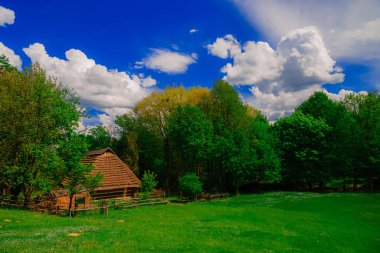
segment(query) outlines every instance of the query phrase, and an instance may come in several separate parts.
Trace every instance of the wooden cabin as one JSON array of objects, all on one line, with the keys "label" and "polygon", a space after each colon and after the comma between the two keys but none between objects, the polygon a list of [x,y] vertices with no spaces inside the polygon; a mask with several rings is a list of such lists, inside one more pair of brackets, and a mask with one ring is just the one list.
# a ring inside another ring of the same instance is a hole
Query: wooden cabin
[{"label": "wooden cabin", "polygon": [[[63,210],[68,210],[70,200],[68,191],[64,189],[58,189],[60,190],[55,190],[41,195],[34,199],[39,209],[43,209],[51,213],[57,213]],[[71,209],[84,209],[87,207],[91,206],[91,197],[88,191],[84,191],[74,194]]]},{"label": "wooden cabin", "polygon": [[140,181],[137,177],[125,163],[109,148],[99,149],[101,150],[90,151],[82,161],[87,164],[93,164],[93,168],[91,174],[94,176],[100,172],[103,176],[102,184],[91,194],[94,199],[102,199],[121,198],[132,197],[136,194],[138,189],[141,185]]}]

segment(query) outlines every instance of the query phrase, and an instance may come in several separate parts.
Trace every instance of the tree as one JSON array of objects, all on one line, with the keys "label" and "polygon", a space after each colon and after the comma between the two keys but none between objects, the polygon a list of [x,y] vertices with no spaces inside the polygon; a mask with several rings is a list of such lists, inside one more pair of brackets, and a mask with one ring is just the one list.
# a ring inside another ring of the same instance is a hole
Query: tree
[{"label": "tree", "polygon": [[71,211],[72,203],[74,195],[82,191],[86,190],[91,191],[100,185],[103,177],[100,173],[94,176],[91,175],[91,171],[94,166],[81,162],[85,156],[88,151],[86,140],[85,136],[74,133],[72,133],[64,139],[60,141],[60,144],[58,149],[58,153],[61,160],[61,169],[63,173],[60,174],[64,176],[64,178],[58,178],[58,182],[64,182],[63,187],[68,190],[69,196],[69,208],[68,213],[71,218]]},{"label": "tree", "polygon": [[252,160],[252,165],[248,173],[249,175],[249,182],[254,184],[263,183],[270,183],[279,182],[281,179],[281,162],[277,150],[278,143],[278,139],[274,136],[273,131],[268,121],[265,117],[259,114],[251,120],[249,131],[250,149],[250,156]]},{"label": "tree", "polygon": [[[115,141],[115,150],[119,155],[123,161],[127,163],[133,172],[137,175],[140,173],[139,168],[139,155],[138,138],[142,130],[142,126],[138,123],[142,121],[140,121],[132,114],[127,114],[120,116],[118,116],[115,122],[121,130],[119,139]],[[152,142],[150,139],[150,146]]]},{"label": "tree", "polygon": [[212,105],[207,105],[212,111],[210,116],[216,120],[217,118],[221,118],[222,122],[228,129],[233,130],[240,126],[240,125],[247,114],[247,110],[245,106],[242,102],[237,91],[227,82],[222,80],[218,80],[213,86],[211,90],[211,95],[212,99],[211,101]]},{"label": "tree", "polygon": [[105,129],[103,126],[97,126],[91,129],[90,128],[89,133],[86,137],[89,147],[90,150],[96,150],[109,147],[111,146],[112,139],[110,135]]},{"label": "tree", "polygon": [[183,176],[179,178],[179,188],[183,195],[189,198],[195,198],[202,190],[202,184],[199,180],[198,176],[194,173],[188,173]]},{"label": "tree", "polygon": [[9,63],[9,59],[4,55],[0,55],[0,74],[3,70],[4,71],[8,72],[17,71],[17,68],[13,66]]},{"label": "tree", "polygon": [[304,115],[309,115],[316,119],[324,120],[331,128],[326,138],[328,144],[322,155],[323,158],[321,162],[323,167],[325,168],[326,176],[339,179],[343,179],[343,184],[345,184],[345,178],[352,175],[352,161],[353,153],[351,133],[349,129],[350,124],[350,118],[345,107],[341,103],[332,101],[324,92],[316,92],[311,96],[298,107],[295,111],[301,111]]},{"label": "tree", "polygon": [[373,177],[380,174],[380,95],[374,92],[370,92],[369,94],[352,94],[348,95],[344,98],[343,103],[351,114],[353,119],[351,127],[352,127],[352,136],[353,144],[352,148],[356,151],[353,155],[355,156],[355,177],[360,176],[367,176],[369,189],[373,191]]},{"label": "tree", "polygon": [[144,194],[145,197],[151,196],[150,195],[155,187],[157,186],[156,175],[155,173],[148,170],[146,171],[145,171],[141,181],[142,185],[142,190]]},{"label": "tree", "polygon": [[176,111],[170,115],[166,126],[166,130],[169,140],[172,144],[175,155],[173,159],[177,168],[177,177],[182,174],[187,170],[197,172],[198,176],[201,176],[202,165],[207,159],[211,151],[213,130],[211,121],[207,119],[206,115],[197,107],[188,105],[183,106],[178,106]]},{"label": "tree", "polygon": [[[155,147],[160,148],[153,157],[153,159],[148,158],[153,166],[162,170],[158,173],[163,176],[163,186],[168,193],[173,188],[170,184],[170,172],[173,168],[171,153],[172,153],[171,146],[166,130],[167,119],[171,113],[175,112],[176,108],[181,105],[197,105],[201,102],[203,98],[209,96],[209,91],[204,88],[192,88],[186,91],[183,86],[178,87],[166,87],[163,92],[154,92],[137,103],[134,109],[140,127],[141,125],[143,131],[139,132],[137,143],[141,143],[139,140],[150,136],[155,142]],[[139,145],[139,156],[146,157],[143,147]]]},{"label": "tree", "polygon": [[78,109],[79,105],[79,99],[69,89],[62,86],[53,79],[46,76],[45,72],[36,64],[22,72],[13,71],[1,73],[0,78],[0,128],[0,157],[3,157],[3,162],[2,171],[13,170],[12,175],[17,175],[17,179],[14,179],[11,188],[16,197],[22,189],[25,199],[24,204],[25,206],[30,202],[33,191],[39,187],[40,183],[46,179],[46,174],[51,166],[55,166],[55,157],[58,144],[62,137],[72,132],[77,125],[81,113]]},{"label": "tree", "polygon": [[279,138],[281,154],[283,163],[285,181],[288,182],[307,184],[310,190],[314,182],[326,182],[328,176],[322,162],[324,150],[326,149],[327,145],[326,137],[331,129],[325,122],[324,120],[316,119],[309,115],[305,115],[301,112],[297,111],[288,117],[282,118],[276,122],[274,128]]}]

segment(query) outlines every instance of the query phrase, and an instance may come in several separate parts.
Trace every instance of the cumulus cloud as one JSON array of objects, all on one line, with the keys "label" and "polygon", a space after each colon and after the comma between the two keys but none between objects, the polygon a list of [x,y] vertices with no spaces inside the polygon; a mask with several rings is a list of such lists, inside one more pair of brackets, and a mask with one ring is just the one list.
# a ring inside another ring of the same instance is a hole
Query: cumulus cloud
[{"label": "cumulus cloud", "polygon": [[271,48],[268,43],[262,42],[256,42],[249,41],[242,48],[241,52],[233,54],[229,54],[233,57],[233,64],[227,63],[220,71],[226,74],[225,79],[234,84],[250,85],[258,83],[264,80],[274,80],[280,76],[283,69],[283,60],[276,51]]},{"label": "cumulus cloud", "polygon": [[189,33],[193,34],[194,33],[198,32],[198,29],[193,28],[189,30]]},{"label": "cumulus cloud", "polygon": [[0,43],[0,56],[3,55],[4,55],[9,59],[9,63],[13,66],[20,70],[21,70],[22,62],[22,61],[19,55],[15,54],[15,52],[11,49],[7,47],[1,42]]},{"label": "cumulus cloud", "polygon": [[15,14],[13,10],[8,9],[1,6],[0,7],[0,26],[5,26],[7,24],[13,24],[15,19]]},{"label": "cumulus cloud", "polygon": [[222,38],[217,38],[215,42],[212,44],[207,45],[207,47],[209,54],[220,57],[221,58],[226,59],[229,57],[233,57],[238,54],[241,54],[241,45],[230,33]]},{"label": "cumulus cloud", "polygon": [[263,92],[257,87],[250,88],[251,95],[246,96],[245,99],[246,102],[256,108],[260,109],[264,115],[268,116],[269,120],[273,121],[280,117],[286,116],[293,112],[295,107],[296,107],[300,104],[316,91],[321,89],[318,87],[310,87],[310,88],[294,92],[289,92],[281,91],[277,94],[271,93],[267,93]]},{"label": "cumulus cloud", "polygon": [[[258,108],[262,111],[264,115],[268,116],[269,120],[273,121],[281,117],[287,116],[291,114],[297,106],[298,106],[303,102],[316,91],[321,91],[327,94],[327,96],[331,99],[338,101],[344,98],[347,94],[355,93],[354,91],[342,89],[337,94],[328,92],[327,90],[319,86],[314,86],[306,89],[294,92],[289,92],[281,91],[277,94],[271,93],[267,93],[260,91],[259,87],[254,87],[250,88],[251,94],[244,97],[245,101],[246,102],[256,108]],[[368,94],[364,91],[361,91],[360,94]]]},{"label": "cumulus cloud", "polygon": [[249,41],[242,46],[238,43],[236,39],[230,35],[217,39],[214,43],[207,46],[210,54],[223,58],[231,58],[234,63],[227,63],[220,71],[226,74],[224,79],[232,84],[241,85],[256,85],[262,90],[268,92],[283,90],[286,91],[296,91],[317,85],[328,83],[338,83],[344,81],[344,74],[339,72],[342,69],[335,67],[335,61],[330,57],[316,28],[312,27],[300,28],[289,33],[282,37],[275,51],[267,42],[257,42]]},{"label": "cumulus cloud", "polygon": [[178,74],[186,72],[190,64],[196,63],[197,59],[197,55],[194,53],[190,55],[180,53],[171,51],[166,49],[152,49],[152,53],[146,58],[139,62],[136,62],[137,65],[143,65],[147,68],[151,69],[156,70],[170,74]]},{"label": "cumulus cloud", "polygon": [[278,0],[233,0],[241,11],[254,26],[258,28],[273,42],[278,42],[282,35],[296,29],[307,26],[313,25],[319,29],[328,49],[333,57],[337,59],[360,60],[364,60],[376,58],[380,59],[379,35],[380,1],[376,0],[338,0],[334,1],[326,0],[313,1],[293,0],[284,1]]},{"label": "cumulus cloud", "polygon": [[220,71],[225,74],[224,79],[229,82],[235,85],[248,85],[250,93],[243,95],[245,102],[259,109],[272,121],[280,117],[286,116],[292,113],[294,109],[316,91],[323,91],[332,99],[339,100],[352,91],[344,90],[340,90],[338,94],[330,93],[322,86],[327,83],[333,84],[341,82],[345,79],[341,68],[336,66],[336,62],[331,58],[316,27],[311,26],[294,30],[281,37],[275,49],[265,42],[259,42],[249,41],[243,44],[241,43],[231,35],[216,39],[214,43],[207,46],[209,53],[218,57],[231,60]]},{"label": "cumulus cloud", "polygon": [[[125,72],[116,70],[110,70],[106,67],[97,63],[92,59],[88,58],[82,51],[74,49],[66,51],[66,60],[55,57],[49,56],[44,46],[38,42],[22,50],[29,56],[33,63],[38,62],[48,75],[56,77],[61,82],[68,87],[73,89],[81,97],[82,105],[96,108],[106,113],[105,115],[111,117],[113,121],[117,111],[121,113],[126,111],[133,107],[135,103],[150,93],[149,87],[156,84],[155,80],[149,76],[145,78],[143,74],[137,75],[131,75]],[[111,120],[106,121],[103,117],[105,123],[111,123]]]}]

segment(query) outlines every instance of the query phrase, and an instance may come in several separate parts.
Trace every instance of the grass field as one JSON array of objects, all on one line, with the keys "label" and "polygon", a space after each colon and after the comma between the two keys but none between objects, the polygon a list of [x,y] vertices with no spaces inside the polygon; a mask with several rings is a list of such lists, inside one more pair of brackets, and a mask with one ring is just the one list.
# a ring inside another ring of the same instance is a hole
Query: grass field
[{"label": "grass field", "polygon": [[[122,210],[110,210],[109,215],[93,214],[81,215],[73,219],[42,214],[28,211],[0,209],[0,251],[9,252],[46,252],[55,251],[66,252],[70,251],[93,252],[249,252],[380,252],[380,194],[343,194],[289,193],[280,192],[255,195],[243,195],[227,199],[178,205],[153,206]],[[76,233],[80,236],[69,237],[69,233]]]}]

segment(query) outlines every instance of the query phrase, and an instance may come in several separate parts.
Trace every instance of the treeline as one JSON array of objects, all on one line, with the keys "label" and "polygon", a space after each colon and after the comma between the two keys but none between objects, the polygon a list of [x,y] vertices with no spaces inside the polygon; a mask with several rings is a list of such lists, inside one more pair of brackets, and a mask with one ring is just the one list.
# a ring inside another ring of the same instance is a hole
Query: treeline
[{"label": "treeline", "polygon": [[210,90],[203,88],[191,88],[187,90],[182,87],[167,88],[161,92],[155,92],[140,101],[135,107],[133,113],[119,116],[116,121],[121,130],[121,135],[114,145],[114,150],[120,154],[135,171],[140,174],[145,170],[150,170],[156,173],[161,186],[168,191],[178,191],[178,178],[189,172],[195,172],[200,179],[206,191],[237,191],[241,185],[251,183],[270,182],[279,182],[281,178],[281,163],[276,151],[276,140],[273,134],[273,130],[264,116],[258,111],[242,102],[236,90],[225,81],[217,81]]},{"label": "treeline", "polygon": [[[227,191],[237,191],[243,186],[248,186],[252,189],[263,183],[275,183],[281,187],[291,189],[311,189],[316,186],[323,190],[328,183],[343,188],[350,184],[356,190],[359,182],[366,180],[367,190],[373,190],[373,180],[379,178],[380,166],[380,96],[374,92],[366,94],[350,94],[340,101],[333,101],[324,92],[316,92],[298,107],[293,114],[278,120],[272,125],[259,111],[242,102],[236,90],[225,81],[217,81],[211,89],[174,87],[153,93],[139,102],[131,113],[117,117],[116,123],[120,129],[120,137],[112,143],[113,148],[132,168],[139,176],[148,169],[158,175],[159,185],[169,191],[178,191],[178,178],[189,172],[195,172],[199,177],[206,191],[216,192]],[[92,133],[99,132],[107,133],[99,127]]]},{"label": "treeline", "polygon": [[34,192],[60,188],[66,188],[71,196],[84,188],[93,188],[101,182],[101,176],[90,177],[91,168],[80,162],[88,150],[110,147],[121,157],[140,178],[149,170],[157,175],[158,185],[169,193],[177,193],[179,188],[179,178],[188,173],[195,173],[199,178],[206,192],[236,192],[248,186],[255,188],[263,184],[275,184],[281,187],[306,189],[318,186],[322,189],[334,182],[343,187],[350,184],[355,189],[365,179],[368,190],[372,190],[380,174],[380,97],[378,93],[350,94],[340,101],[332,101],[324,92],[316,92],[297,108],[294,113],[271,124],[261,112],[244,103],[235,89],[223,80],[215,82],[211,89],[196,87],[186,89],[182,87],[168,87],[164,90],[154,92],[137,103],[132,112],[118,117],[115,122],[119,130],[118,137],[112,136],[102,126],[94,127],[84,134],[77,131],[78,121],[83,115],[79,100],[74,93],[51,78],[36,64],[21,72],[10,66],[5,57],[0,58],[0,189],[6,189],[17,197],[22,191],[26,203],[31,199]]}]

